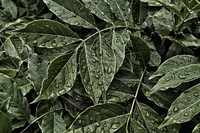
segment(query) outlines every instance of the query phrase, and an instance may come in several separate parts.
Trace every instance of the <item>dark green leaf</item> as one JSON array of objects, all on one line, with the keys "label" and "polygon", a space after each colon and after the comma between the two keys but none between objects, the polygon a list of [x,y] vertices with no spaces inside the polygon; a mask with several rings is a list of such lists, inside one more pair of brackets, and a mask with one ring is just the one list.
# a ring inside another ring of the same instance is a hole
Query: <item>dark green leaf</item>
[{"label": "dark green leaf", "polygon": [[0,113],[0,124],[1,122],[0,127],[0,132],[3,133],[11,133],[12,132],[12,128],[11,123],[9,119],[6,115],[7,114],[4,114],[1,110]]}]

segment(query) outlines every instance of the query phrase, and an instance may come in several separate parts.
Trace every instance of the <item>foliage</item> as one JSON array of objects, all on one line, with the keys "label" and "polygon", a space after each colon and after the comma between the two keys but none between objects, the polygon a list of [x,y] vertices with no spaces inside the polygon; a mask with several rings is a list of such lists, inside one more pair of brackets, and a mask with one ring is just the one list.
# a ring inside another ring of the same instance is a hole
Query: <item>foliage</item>
[{"label": "foliage", "polygon": [[200,62],[199,58],[200,44],[200,2],[197,0],[42,0],[0,0],[0,11],[0,107],[0,132],[5,133],[27,133],[31,132],[38,133],[148,133],[196,133],[200,132],[200,119],[199,115],[200,111]]}]

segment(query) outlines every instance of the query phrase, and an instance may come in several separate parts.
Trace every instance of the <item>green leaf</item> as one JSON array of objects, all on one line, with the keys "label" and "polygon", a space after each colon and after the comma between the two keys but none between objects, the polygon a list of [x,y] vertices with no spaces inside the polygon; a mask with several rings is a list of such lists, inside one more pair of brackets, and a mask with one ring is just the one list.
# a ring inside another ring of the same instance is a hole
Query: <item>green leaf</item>
[{"label": "green leaf", "polygon": [[33,83],[34,85],[34,89],[37,90],[35,91],[39,93],[43,79],[45,78],[47,66],[48,65],[46,61],[42,60],[40,56],[35,53],[32,52],[34,51],[29,51],[30,53],[28,57],[28,71],[29,77]]},{"label": "green leaf", "polygon": [[94,28],[96,27],[95,20],[93,16],[79,0],[47,0],[43,0],[46,4],[49,9],[62,20],[67,23],[72,24],[70,25],[82,26],[86,28]]},{"label": "green leaf", "polygon": [[17,12],[18,14],[17,7],[13,1],[11,0],[1,0],[2,7],[3,7],[5,12],[9,13],[13,18],[17,18]]},{"label": "green leaf", "polygon": [[0,111],[4,112],[5,114],[7,112],[10,106],[10,101],[11,97],[9,97],[3,101],[0,107]]},{"label": "green leaf", "polygon": [[198,84],[188,89],[181,94],[172,104],[165,119],[159,127],[161,128],[168,125],[182,123],[186,122],[190,120],[197,114],[200,112],[200,107],[199,109],[200,103],[200,84]]},{"label": "green leaf", "polygon": [[200,131],[200,124],[197,124],[194,128],[192,132],[193,133],[199,133]]},{"label": "green leaf", "polygon": [[32,46],[32,45],[43,48],[57,48],[71,44],[75,42],[80,41],[78,35],[75,33],[68,27],[56,21],[45,19],[47,20],[36,20],[29,23],[25,28],[19,30],[13,31],[16,32],[18,36],[23,36],[24,40],[30,45]]},{"label": "green leaf", "polygon": [[6,76],[2,74],[0,74],[0,88],[1,92],[0,93],[1,100],[3,99],[5,100],[10,97],[10,106],[8,110],[8,112],[14,115],[15,115],[15,117],[21,120],[24,120],[29,121],[30,117],[30,108],[27,99],[24,97],[23,96],[18,86],[13,80]]},{"label": "green leaf", "polygon": [[6,113],[5,115],[1,110],[0,113],[0,124],[1,122],[0,127],[0,132],[3,133],[12,133],[12,126],[10,121],[8,117],[7,115],[6,117]]},{"label": "green leaf", "polygon": [[41,125],[41,127],[40,127],[42,131],[42,133],[63,133],[65,130],[65,123],[60,114],[53,112],[55,113],[50,113],[43,118]]},{"label": "green leaf", "polygon": [[129,100],[134,97],[133,95],[133,91],[130,89],[128,85],[127,85],[123,82],[119,80],[115,79],[114,79],[110,86],[110,87],[107,93],[108,102],[125,102]]},{"label": "green leaf", "polygon": [[200,68],[200,65],[198,64],[192,64],[187,66],[181,67],[173,71],[169,72],[160,79],[159,80],[155,86],[149,91],[149,95],[150,95],[158,91],[158,90],[162,90],[162,91],[166,90],[170,88],[174,88],[182,84],[182,83],[186,83],[194,80],[200,78],[200,70],[199,72]]},{"label": "green leaf", "polygon": [[161,62],[161,57],[156,50],[150,50],[150,60],[148,64],[151,66],[154,66],[159,67],[159,66]]},{"label": "green leaf", "polygon": [[80,100],[70,96],[63,96],[62,99],[63,97],[63,101],[65,108],[71,115],[72,116],[75,118],[81,113],[88,107],[87,103],[81,99]]},{"label": "green leaf", "polygon": [[99,40],[98,39],[95,45],[96,45],[96,49],[94,52],[89,46],[84,43],[84,48],[81,53],[80,58],[80,63],[81,61],[80,68],[80,72],[82,81],[87,93],[91,98],[93,100],[94,104],[97,104],[102,93],[103,93],[103,97],[105,101],[106,100],[105,98],[106,92],[111,82],[114,77],[116,65],[116,59],[114,55],[114,51],[111,48],[107,43],[106,41],[106,37],[100,35]]},{"label": "green leaf", "polygon": [[164,36],[168,35],[173,29],[174,28],[175,20],[173,14],[171,12],[164,8],[162,8],[162,9],[155,13],[153,17],[153,22],[155,29],[155,30],[159,35]]},{"label": "green leaf", "polygon": [[196,47],[200,47],[199,43],[200,45],[200,39],[198,38],[197,38],[191,34],[185,34],[183,38],[180,39],[180,41],[184,46],[188,47],[192,47],[192,46]]},{"label": "green leaf", "polygon": [[156,77],[161,76],[167,73],[175,70],[181,67],[187,66],[191,64],[195,64],[199,63],[199,59],[196,57],[192,55],[177,55],[173,57],[168,59],[161,64],[156,72],[152,75],[151,75],[149,79],[152,79]]},{"label": "green leaf", "polygon": [[77,72],[77,61],[76,63],[77,57],[77,52],[73,52],[75,53],[67,53],[58,57],[52,61],[50,65],[49,64],[48,69],[46,77],[43,81],[42,84],[42,88],[41,88],[39,96],[31,103],[33,103],[37,102],[43,99],[50,99],[64,94],[68,92],[72,87],[75,81]]},{"label": "green leaf", "polygon": [[110,6],[110,7],[112,11],[115,15],[116,17],[117,15],[118,19],[122,20],[125,24],[126,25],[133,24],[133,19],[131,15],[131,11],[130,4],[128,1],[114,0],[105,0]]},{"label": "green leaf", "polygon": [[139,36],[135,34],[136,35],[132,35],[130,36],[133,44],[133,48],[137,55],[138,59],[143,67],[145,67],[149,61],[150,59],[150,50],[146,42]]},{"label": "green leaf", "polygon": [[[133,119],[138,122],[136,123],[141,125],[139,126],[143,126],[147,131],[151,133],[156,133],[160,131],[157,128],[157,127],[160,123],[162,120],[162,118],[152,109],[148,106],[142,103],[136,102],[137,103],[135,109],[133,113]],[[138,130],[136,129],[140,127],[138,127],[137,126],[135,130]]]},{"label": "green leaf", "polygon": [[6,24],[10,22],[9,17],[7,15],[4,11],[0,10],[0,31],[1,33],[4,28],[5,28]]},{"label": "green leaf", "polygon": [[96,133],[102,132],[113,133],[118,130],[118,129],[124,125],[127,119],[128,115],[127,111],[123,107],[116,104],[101,104],[103,105],[99,105],[93,106],[89,108],[77,117],[70,127],[66,132],[67,133],[80,133],[89,132],[87,133],[94,132],[98,132]]},{"label": "green leaf", "polygon": [[148,133],[148,132],[144,126],[139,123],[139,122],[134,119],[131,119],[130,124],[130,133]]},{"label": "green leaf", "polygon": [[100,18],[105,21],[113,25],[114,25],[114,16],[110,7],[106,1],[104,0],[82,0],[84,4],[85,4],[87,8],[91,10],[92,14],[93,13]]},{"label": "green leaf", "polygon": [[8,64],[1,64],[0,67],[0,73],[2,73],[10,77],[14,78],[16,76],[19,71],[19,70]]}]

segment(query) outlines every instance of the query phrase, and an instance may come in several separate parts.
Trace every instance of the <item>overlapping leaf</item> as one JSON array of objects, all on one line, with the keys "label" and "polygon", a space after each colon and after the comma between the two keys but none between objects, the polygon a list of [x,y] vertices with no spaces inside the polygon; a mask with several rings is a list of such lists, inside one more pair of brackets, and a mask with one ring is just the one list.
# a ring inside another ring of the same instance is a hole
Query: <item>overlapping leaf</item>
[{"label": "overlapping leaf", "polygon": [[19,89],[17,84],[13,80],[6,76],[2,74],[0,74],[0,87],[1,93],[0,91],[1,100],[5,100],[10,97],[10,106],[8,112],[14,115],[17,119],[29,121],[30,119],[30,108],[27,99],[24,97]]},{"label": "overlapping leaf", "polygon": [[170,58],[161,64],[156,72],[152,75],[151,75],[149,79],[152,79],[158,76],[161,76],[171,71],[175,71],[174,70],[179,68],[182,67],[192,64],[200,63],[199,62],[199,61],[197,57],[190,55],[178,55],[176,56],[175,56],[171,58]]},{"label": "overlapping leaf", "polygon": [[1,122],[0,127],[0,132],[3,133],[11,133],[12,131],[12,126],[10,121],[7,115],[1,111],[0,112],[0,124]]},{"label": "overlapping leaf", "polygon": [[192,64],[190,65],[176,69],[176,70],[169,72],[161,78],[159,80],[155,86],[149,91],[149,95],[150,95],[158,91],[159,90],[166,90],[170,88],[174,88],[182,84],[183,83],[189,82],[194,80],[200,78],[200,70],[199,72],[200,68],[200,65],[198,64]]},{"label": "overlapping leaf", "polygon": [[66,132],[67,133],[72,133],[97,132],[97,133],[104,132],[114,133],[116,131],[125,124],[128,114],[126,110],[122,107],[116,104],[103,104],[101,105],[93,106],[89,108],[76,118],[76,119],[70,127]]},{"label": "overlapping leaf", "polygon": [[70,29],[66,26],[56,21],[45,19],[47,20],[36,20],[32,22],[29,23],[24,29],[16,30],[15,32],[19,35],[23,36],[25,41],[30,45],[32,46],[32,45],[43,48],[57,48],[71,44],[75,42],[79,41],[79,37]]},{"label": "overlapping leaf", "polygon": [[71,24],[72,25],[82,26],[88,28],[95,28],[96,26],[95,21],[93,16],[79,0],[47,0],[43,0],[51,11],[55,14],[62,20],[67,23]]},{"label": "overlapping leaf", "polygon": [[16,4],[11,0],[1,0],[2,7],[4,8],[4,11],[10,14],[10,16],[14,17],[12,18],[17,18],[17,15],[18,13]]},{"label": "overlapping leaf", "polygon": [[43,81],[42,84],[42,88],[41,88],[39,96],[33,101],[33,103],[43,99],[48,99],[56,97],[64,94],[68,92],[72,87],[75,81],[77,72],[77,61],[76,63],[77,57],[77,52],[73,52],[75,53],[67,53],[58,57],[54,60],[51,63],[48,67],[48,69],[46,77]]},{"label": "overlapping leaf", "polygon": [[186,122],[190,120],[197,114],[200,112],[200,107],[199,109],[200,103],[200,84],[198,84],[183,92],[172,104],[165,119],[160,126],[161,127],[163,127],[169,125],[178,123],[182,123]]},{"label": "overlapping leaf", "polygon": [[197,124],[193,130],[192,133],[199,133],[200,131],[200,124]]},{"label": "overlapping leaf", "polygon": [[114,53],[114,52],[108,44],[107,45],[106,39],[105,37],[100,35],[98,40],[95,43],[95,50],[92,49],[91,46],[86,45],[86,43],[84,43],[84,48],[81,53],[80,58],[80,63],[81,61],[80,68],[81,76],[83,84],[86,90],[86,91],[91,98],[95,104],[98,103],[100,97],[103,92],[103,96],[105,99],[106,92],[111,82],[114,77],[116,65],[116,59]]},{"label": "overlapping leaf", "polygon": [[55,112],[54,113],[50,113],[44,117],[42,121],[41,126],[42,133],[61,133],[65,131],[66,130],[65,127],[65,123],[63,119],[60,114],[59,114]]}]

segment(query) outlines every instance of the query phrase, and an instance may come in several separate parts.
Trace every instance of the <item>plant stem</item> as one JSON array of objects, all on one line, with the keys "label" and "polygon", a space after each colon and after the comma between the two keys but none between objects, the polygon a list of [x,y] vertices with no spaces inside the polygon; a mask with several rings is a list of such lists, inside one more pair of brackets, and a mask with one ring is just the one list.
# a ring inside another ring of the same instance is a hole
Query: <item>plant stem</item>
[{"label": "plant stem", "polygon": [[130,120],[132,115],[135,103],[136,102],[138,93],[139,93],[140,87],[142,83],[143,78],[146,71],[146,68],[145,68],[140,78],[137,88],[134,98],[134,100],[133,100],[131,108],[129,114],[126,125],[126,133],[129,133],[128,129],[129,123]]}]

